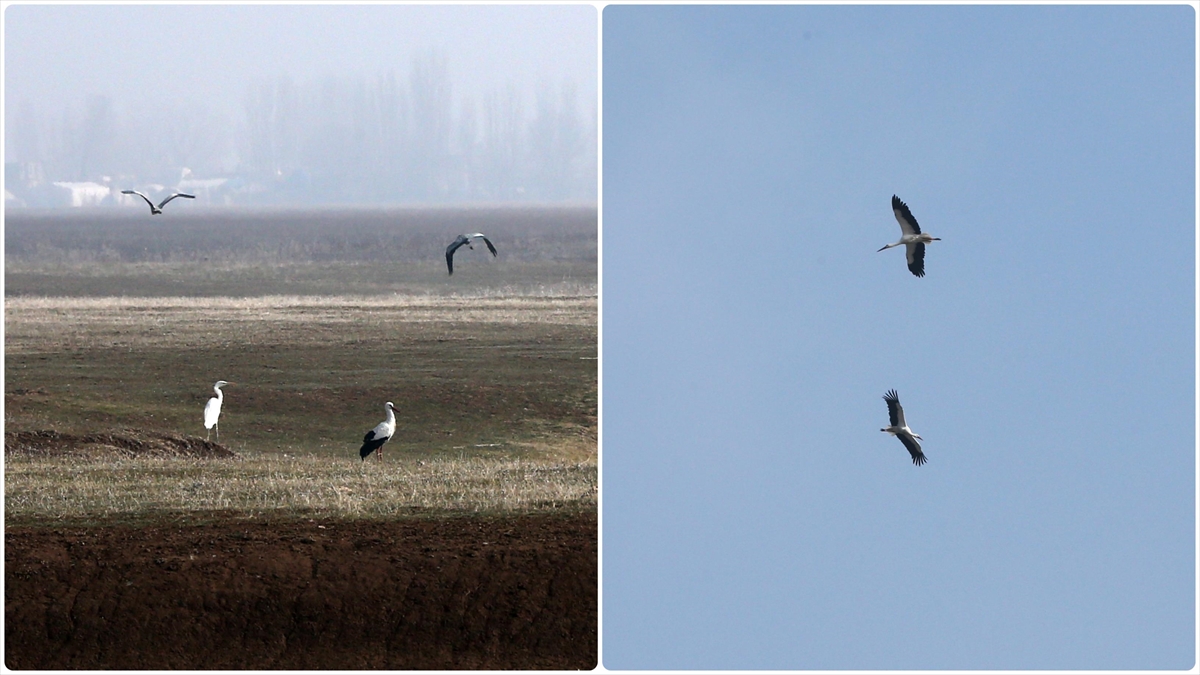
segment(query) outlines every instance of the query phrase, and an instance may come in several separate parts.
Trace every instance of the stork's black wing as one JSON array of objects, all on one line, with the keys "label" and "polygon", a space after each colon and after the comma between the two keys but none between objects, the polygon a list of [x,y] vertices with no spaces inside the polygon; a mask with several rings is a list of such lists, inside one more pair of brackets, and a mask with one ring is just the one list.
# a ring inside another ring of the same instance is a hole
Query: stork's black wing
[{"label": "stork's black wing", "polygon": [[908,268],[916,277],[922,277],[926,274],[924,273],[925,243],[906,244],[906,253]]},{"label": "stork's black wing", "polygon": [[896,218],[905,232],[913,234],[920,234],[921,232],[919,225],[906,204],[895,195],[892,196],[892,207]]},{"label": "stork's black wing", "polygon": [[137,195],[143,199],[152,209],[156,208],[151,200],[145,195],[137,191],[131,190],[122,190],[122,194],[128,194]]},{"label": "stork's black wing", "polygon": [[914,464],[919,466],[924,464],[927,460],[917,440],[908,434],[902,433],[897,435],[911,455]]},{"label": "stork's black wing", "polygon": [[175,193],[163,200],[158,206],[159,209],[162,209],[166,204],[172,200],[177,197],[182,197],[192,199],[196,198],[194,195],[182,193]]},{"label": "stork's black wing", "polygon": [[453,256],[456,250],[468,242],[467,238],[461,235],[459,235],[454,242],[449,245],[446,250],[446,258],[449,274],[453,275]]},{"label": "stork's black wing", "polygon": [[481,236],[480,237],[486,245],[489,250],[495,258],[497,255],[497,250],[486,236]]},{"label": "stork's black wing", "polygon": [[897,392],[893,389],[888,391],[884,397],[888,407],[890,426],[895,427],[901,427],[905,426],[903,410],[900,404]]},{"label": "stork's black wing", "polygon": [[364,459],[370,454],[384,444],[390,438],[386,436],[377,438],[376,439],[374,429],[365,435],[363,444],[360,450],[360,457]]}]

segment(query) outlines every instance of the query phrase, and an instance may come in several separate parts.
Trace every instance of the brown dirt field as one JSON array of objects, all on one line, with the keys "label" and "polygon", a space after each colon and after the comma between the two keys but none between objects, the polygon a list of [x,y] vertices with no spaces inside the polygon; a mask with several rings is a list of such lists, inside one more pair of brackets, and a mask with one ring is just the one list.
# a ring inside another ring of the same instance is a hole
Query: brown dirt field
[{"label": "brown dirt field", "polygon": [[11,669],[593,669],[597,664],[597,521],[594,513],[421,519],[398,521],[257,522],[229,520],[197,526],[8,528],[5,534],[5,665]]}]

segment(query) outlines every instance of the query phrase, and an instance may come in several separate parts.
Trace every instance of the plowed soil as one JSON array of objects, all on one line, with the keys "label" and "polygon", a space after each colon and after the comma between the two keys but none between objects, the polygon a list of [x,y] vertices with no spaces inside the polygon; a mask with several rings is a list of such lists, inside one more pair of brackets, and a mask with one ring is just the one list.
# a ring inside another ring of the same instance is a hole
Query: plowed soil
[{"label": "plowed soil", "polygon": [[5,534],[5,661],[10,669],[591,669],[597,665],[597,522],[594,514],[540,515],[414,519],[396,522],[352,521],[262,523],[232,520],[204,525],[132,527],[9,528]]}]

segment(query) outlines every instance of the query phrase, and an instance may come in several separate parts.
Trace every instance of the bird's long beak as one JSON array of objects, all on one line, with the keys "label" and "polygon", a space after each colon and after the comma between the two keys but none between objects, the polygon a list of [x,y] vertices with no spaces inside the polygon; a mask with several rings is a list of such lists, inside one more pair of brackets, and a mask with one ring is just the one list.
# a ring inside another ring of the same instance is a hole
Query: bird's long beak
[{"label": "bird's long beak", "polygon": [[887,249],[888,247],[886,244],[885,246],[877,250],[877,252],[880,252]]}]

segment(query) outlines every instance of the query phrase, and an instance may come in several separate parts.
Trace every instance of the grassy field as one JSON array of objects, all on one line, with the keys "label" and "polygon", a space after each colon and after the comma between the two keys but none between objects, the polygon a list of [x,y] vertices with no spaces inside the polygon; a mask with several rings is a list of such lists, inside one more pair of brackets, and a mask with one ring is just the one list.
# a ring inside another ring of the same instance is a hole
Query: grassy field
[{"label": "grassy field", "polygon": [[[392,518],[418,514],[593,509],[596,502],[597,319],[595,209],[544,210],[376,212],[259,214],[155,221],[80,215],[8,219],[5,330],[5,430],[205,436],[200,414],[216,379],[227,379],[220,443],[240,455],[238,459],[134,457],[93,453],[5,453],[7,522],[120,521],[229,515],[276,518]],[[360,462],[357,451],[364,433],[383,419],[386,400],[398,406],[397,431],[380,461]],[[460,231],[486,231],[502,252],[497,260],[481,251],[460,251],[454,277],[446,275],[441,250]]]}]

